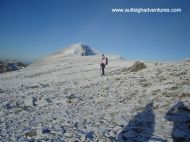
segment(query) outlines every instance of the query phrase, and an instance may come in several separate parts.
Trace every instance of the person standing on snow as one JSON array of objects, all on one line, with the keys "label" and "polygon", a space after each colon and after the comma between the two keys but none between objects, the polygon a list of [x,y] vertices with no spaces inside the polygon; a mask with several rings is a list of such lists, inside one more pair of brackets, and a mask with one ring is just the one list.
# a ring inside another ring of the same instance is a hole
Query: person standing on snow
[{"label": "person standing on snow", "polygon": [[105,75],[104,69],[105,67],[108,63],[108,58],[103,55],[105,54],[102,54],[102,58],[100,64],[102,72],[101,76],[102,74],[102,76]]}]

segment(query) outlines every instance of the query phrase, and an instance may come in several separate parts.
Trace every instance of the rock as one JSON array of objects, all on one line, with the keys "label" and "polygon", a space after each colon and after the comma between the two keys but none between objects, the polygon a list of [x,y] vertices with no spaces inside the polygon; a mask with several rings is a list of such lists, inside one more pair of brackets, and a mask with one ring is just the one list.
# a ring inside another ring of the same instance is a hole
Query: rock
[{"label": "rock", "polygon": [[7,104],[3,106],[3,108],[9,110],[15,107],[14,106],[14,105],[10,103],[7,103]]},{"label": "rock", "polygon": [[34,85],[29,88],[35,89],[40,87],[38,85]]},{"label": "rock", "polygon": [[36,104],[37,98],[35,97],[27,97],[24,101],[25,106],[36,106]]},{"label": "rock", "polygon": [[52,103],[52,100],[49,98],[45,98],[45,99],[48,103]]},{"label": "rock", "polygon": [[36,105],[37,98],[36,97],[32,97],[32,102],[33,106],[37,106]]},{"label": "rock", "polygon": [[132,72],[136,72],[145,68],[146,68],[146,65],[142,62],[139,61],[135,62],[135,64],[126,70]]},{"label": "rock", "polygon": [[67,98],[66,102],[68,103],[72,103],[76,104],[78,101],[83,100],[81,98],[74,95],[75,94],[71,94],[65,97],[66,98]]},{"label": "rock", "polygon": [[0,93],[4,93],[4,90],[0,89]]},{"label": "rock", "polygon": [[73,133],[69,132],[67,132],[63,135],[67,138],[72,138],[73,137]]},{"label": "rock", "polygon": [[106,99],[106,97],[99,96],[101,97],[96,97],[95,99],[96,103],[101,103],[105,101]]},{"label": "rock", "polygon": [[86,141],[86,136],[84,135],[82,135],[80,139],[82,142]]},{"label": "rock", "polygon": [[123,128],[121,126],[117,126],[113,128],[113,132],[118,135],[122,130]]},{"label": "rock", "polygon": [[80,140],[78,139],[76,139],[72,142],[80,142]]},{"label": "rock", "polygon": [[126,121],[122,116],[114,116],[113,118],[113,122],[117,125],[122,127],[122,126],[126,125],[127,122]]},{"label": "rock", "polygon": [[68,95],[70,96],[66,96],[66,98],[71,99],[75,99],[77,97],[73,94]]},{"label": "rock", "polygon": [[35,142],[35,139],[33,139],[27,138],[29,139],[28,142]]},{"label": "rock", "polygon": [[20,102],[18,101],[16,101],[16,106],[19,107],[20,107]]},{"label": "rock", "polygon": [[93,141],[94,137],[94,132],[92,131],[90,131],[86,133],[86,139],[88,139],[92,141]]},{"label": "rock", "polygon": [[30,131],[25,133],[25,138],[26,136],[29,140],[30,139],[37,136],[37,131],[33,130]]},{"label": "rock", "polygon": [[42,130],[42,134],[46,134],[51,132],[52,131],[47,128],[43,128]]},{"label": "rock", "polygon": [[44,88],[49,86],[49,84],[46,84],[38,83]]},{"label": "rock", "polygon": [[67,101],[66,102],[70,104],[71,102],[72,104],[72,100],[71,99],[67,99]]},{"label": "rock", "polygon": [[107,132],[109,133],[105,136],[112,141],[116,140],[115,139],[115,135],[116,136],[111,130],[110,132]]},{"label": "rock", "polygon": [[62,131],[62,135],[63,134],[67,132],[64,126],[61,126]]}]

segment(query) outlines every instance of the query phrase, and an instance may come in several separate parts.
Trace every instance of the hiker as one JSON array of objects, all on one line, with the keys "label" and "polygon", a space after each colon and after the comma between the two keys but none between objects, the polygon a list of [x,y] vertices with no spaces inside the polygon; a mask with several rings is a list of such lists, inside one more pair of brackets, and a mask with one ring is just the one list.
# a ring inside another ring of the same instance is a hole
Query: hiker
[{"label": "hiker", "polygon": [[105,67],[108,63],[108,58],[103,55],[105,54],[102,54],[102,58],[100,64],[102,72],[101,76],[105,75],[104,69]]}]

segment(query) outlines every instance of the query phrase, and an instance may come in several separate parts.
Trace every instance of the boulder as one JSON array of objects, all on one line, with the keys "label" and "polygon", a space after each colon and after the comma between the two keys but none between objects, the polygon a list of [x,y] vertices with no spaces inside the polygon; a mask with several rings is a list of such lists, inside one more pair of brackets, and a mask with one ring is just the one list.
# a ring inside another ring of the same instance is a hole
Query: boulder
[{"label": "boulder", "polygon": [[139,61],[138,61],[134,63],[134,65],[127,69],[128,71],[133,72],[137,72],[138,71],[146,68],[146,66],[143,62]]}]

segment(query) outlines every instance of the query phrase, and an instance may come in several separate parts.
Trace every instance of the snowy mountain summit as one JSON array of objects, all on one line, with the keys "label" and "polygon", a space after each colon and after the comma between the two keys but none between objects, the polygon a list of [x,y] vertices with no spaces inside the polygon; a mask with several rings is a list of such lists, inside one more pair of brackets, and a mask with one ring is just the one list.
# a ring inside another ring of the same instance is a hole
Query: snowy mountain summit
[{"label": "snowy mountain summit", "polygon": [[[40,60],[36,61],[38,62],[33,63],[33,65],[42,65],[47,64],[45,65],[52,64],[65,61],[65,59],[70,58],[73,62],[76,58],[80,61],[84,58],[88,60],[93,58],[97,58],[95,59],[100,60],[101,58],[101,52],[94,48],[92,48],[88,45],[84,43],[80,42],[79,43],[73,44],[69,45],[71,46],[66,47],[59,51],[54,53],[55,54],[50,54],[49,56],[45,57]],[[112,60],[125,60],[125,58],[119,55],[113,54],[106,54],[106,58],[107,57]]]},{"label": "snowy mountain summit", "polygon": [[67,48],[64,49],[60,52],[58,53],[63,53],[65,55],[72,55],[87,56],[96,55],[100,54],[100,52],[93,48],[92,48],[86,44],[85,44],[81,42],[80,43],[74,44],[73,44]]},{"label": "snowy mountain summit", "polygon": [[73,44],[57,52],[46,57],[41,59],[42,60],[37,61],[38,64],[41,63],[39,64],[43,63],[48,64],[54,62],[62,61],[62,59],[69,57],[74,57],[87,56],[98,55],[102,53],[97,50],[93,48],[92,48],[88,45],[81,42],[75,44],[74,44]]}]

